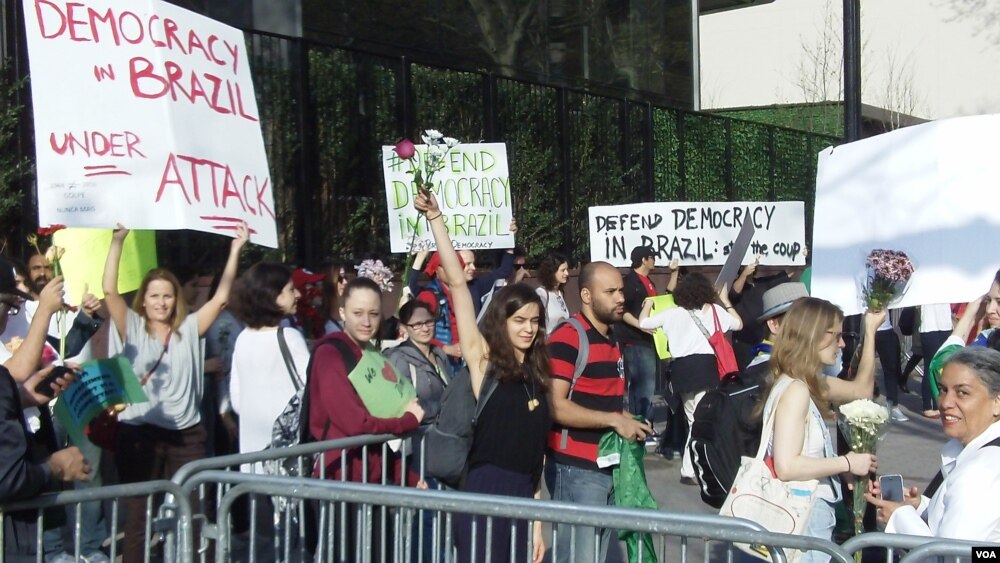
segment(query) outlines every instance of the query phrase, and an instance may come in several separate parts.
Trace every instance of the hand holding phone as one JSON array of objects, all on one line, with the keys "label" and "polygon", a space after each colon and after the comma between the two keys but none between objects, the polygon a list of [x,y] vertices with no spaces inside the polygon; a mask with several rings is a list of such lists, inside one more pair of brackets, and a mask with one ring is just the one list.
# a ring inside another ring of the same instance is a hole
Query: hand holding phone
[{"label": "hand holding phone", "polygon": [[879,479],[879,486],[882,500],[901,503],[904,501],[904,489],[902,476],[898,474],[883,475]]},{"label": "hand holding phone", "polygon": [[35,392],[50,398],[55,397],[55,390],[52,385],[59,379],[68,375],[72,375],[76,373],[73,369],[66,366],[56,366],[35,386]]}]

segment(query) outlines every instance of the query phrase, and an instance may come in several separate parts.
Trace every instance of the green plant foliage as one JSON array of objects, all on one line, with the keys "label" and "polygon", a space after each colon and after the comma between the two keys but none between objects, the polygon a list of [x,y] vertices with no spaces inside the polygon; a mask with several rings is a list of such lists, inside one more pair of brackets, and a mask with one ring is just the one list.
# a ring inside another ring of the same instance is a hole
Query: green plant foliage
[{"label": "green plant foliage", "polygon": [[0,245],[17,249],[21,245],[11,242],[18,231],[16,227],[22,220],[21,208],[22,196],[21,188],[23,179],[32,172],[33,166],[27,156],[19,155],[15,149],[15,137],[17,133],[21,114],[23,108],[18,102],[18,95],[25,92],[26,78],[11,80],[8,62],[4,60],[0,67],[0,148],[0,223],[4,227],[0,233]]}]

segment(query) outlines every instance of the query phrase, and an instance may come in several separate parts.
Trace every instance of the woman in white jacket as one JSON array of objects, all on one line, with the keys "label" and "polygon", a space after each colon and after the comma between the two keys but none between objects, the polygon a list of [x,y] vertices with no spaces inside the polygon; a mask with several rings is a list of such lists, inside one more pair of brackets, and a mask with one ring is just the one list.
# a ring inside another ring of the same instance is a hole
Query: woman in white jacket
[{"label": "woman in white jacket", "polygon": [[971,347],[956,351],[944,365],[939,383],[939,405],[944,433],[952,439],[942,449],[941,485],[928,496],[919,494],[915,486],[904,493],[904,501],[900,503],[881,500],[878,482],[874,480],[867,496],[868,501],[876,506],[878,521],[886,525],[886,532],[975,541],[1000,542],[1000,352],[989,348]]}]

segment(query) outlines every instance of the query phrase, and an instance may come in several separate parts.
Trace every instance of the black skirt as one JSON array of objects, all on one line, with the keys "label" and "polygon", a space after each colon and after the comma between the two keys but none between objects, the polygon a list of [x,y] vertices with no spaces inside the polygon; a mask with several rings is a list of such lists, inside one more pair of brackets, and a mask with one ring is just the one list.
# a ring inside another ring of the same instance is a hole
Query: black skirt
[{"label": "black skirt", "polygon": [[712,354],[695,354],[674,359],[671,364],[671,388],[675,394],[688,393],[695,393],[716,388],[719,383],[719,377],[716,356]]}]

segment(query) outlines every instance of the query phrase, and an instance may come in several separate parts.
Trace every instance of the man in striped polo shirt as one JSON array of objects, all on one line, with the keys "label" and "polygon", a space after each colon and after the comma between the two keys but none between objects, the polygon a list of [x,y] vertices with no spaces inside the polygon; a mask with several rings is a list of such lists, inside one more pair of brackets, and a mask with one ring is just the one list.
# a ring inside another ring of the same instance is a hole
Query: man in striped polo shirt
[{"label": "man in striped polo shirt", "polygon": [[[582,312],[575,316],[585,327],[589,345],[587,364],[570,392],[579,345],[578,331],[566,323],[554,331],[548,339],[552,376],[550,399],[553,423],[549,438],[546,483],[553,500],[605,506],[614,504],[611,468],[598,466],[598,442],[605,432],[612,429],[627,440],[642,440],[653,431],[649,424],[637,422],[624,409],[625,381],[621,353],[610,326],[622,320],[624,312],[624,292],[622,276],[618,270],[606,262],[595,262],[582,267],[579,278]],[[557,524],[557,563],[576,561],[594,562],[594,533],[601,536],[599,561],[605,560],[612,530],[580,527],[576,530],[573,557],[571,561],[571,525]]]}]

